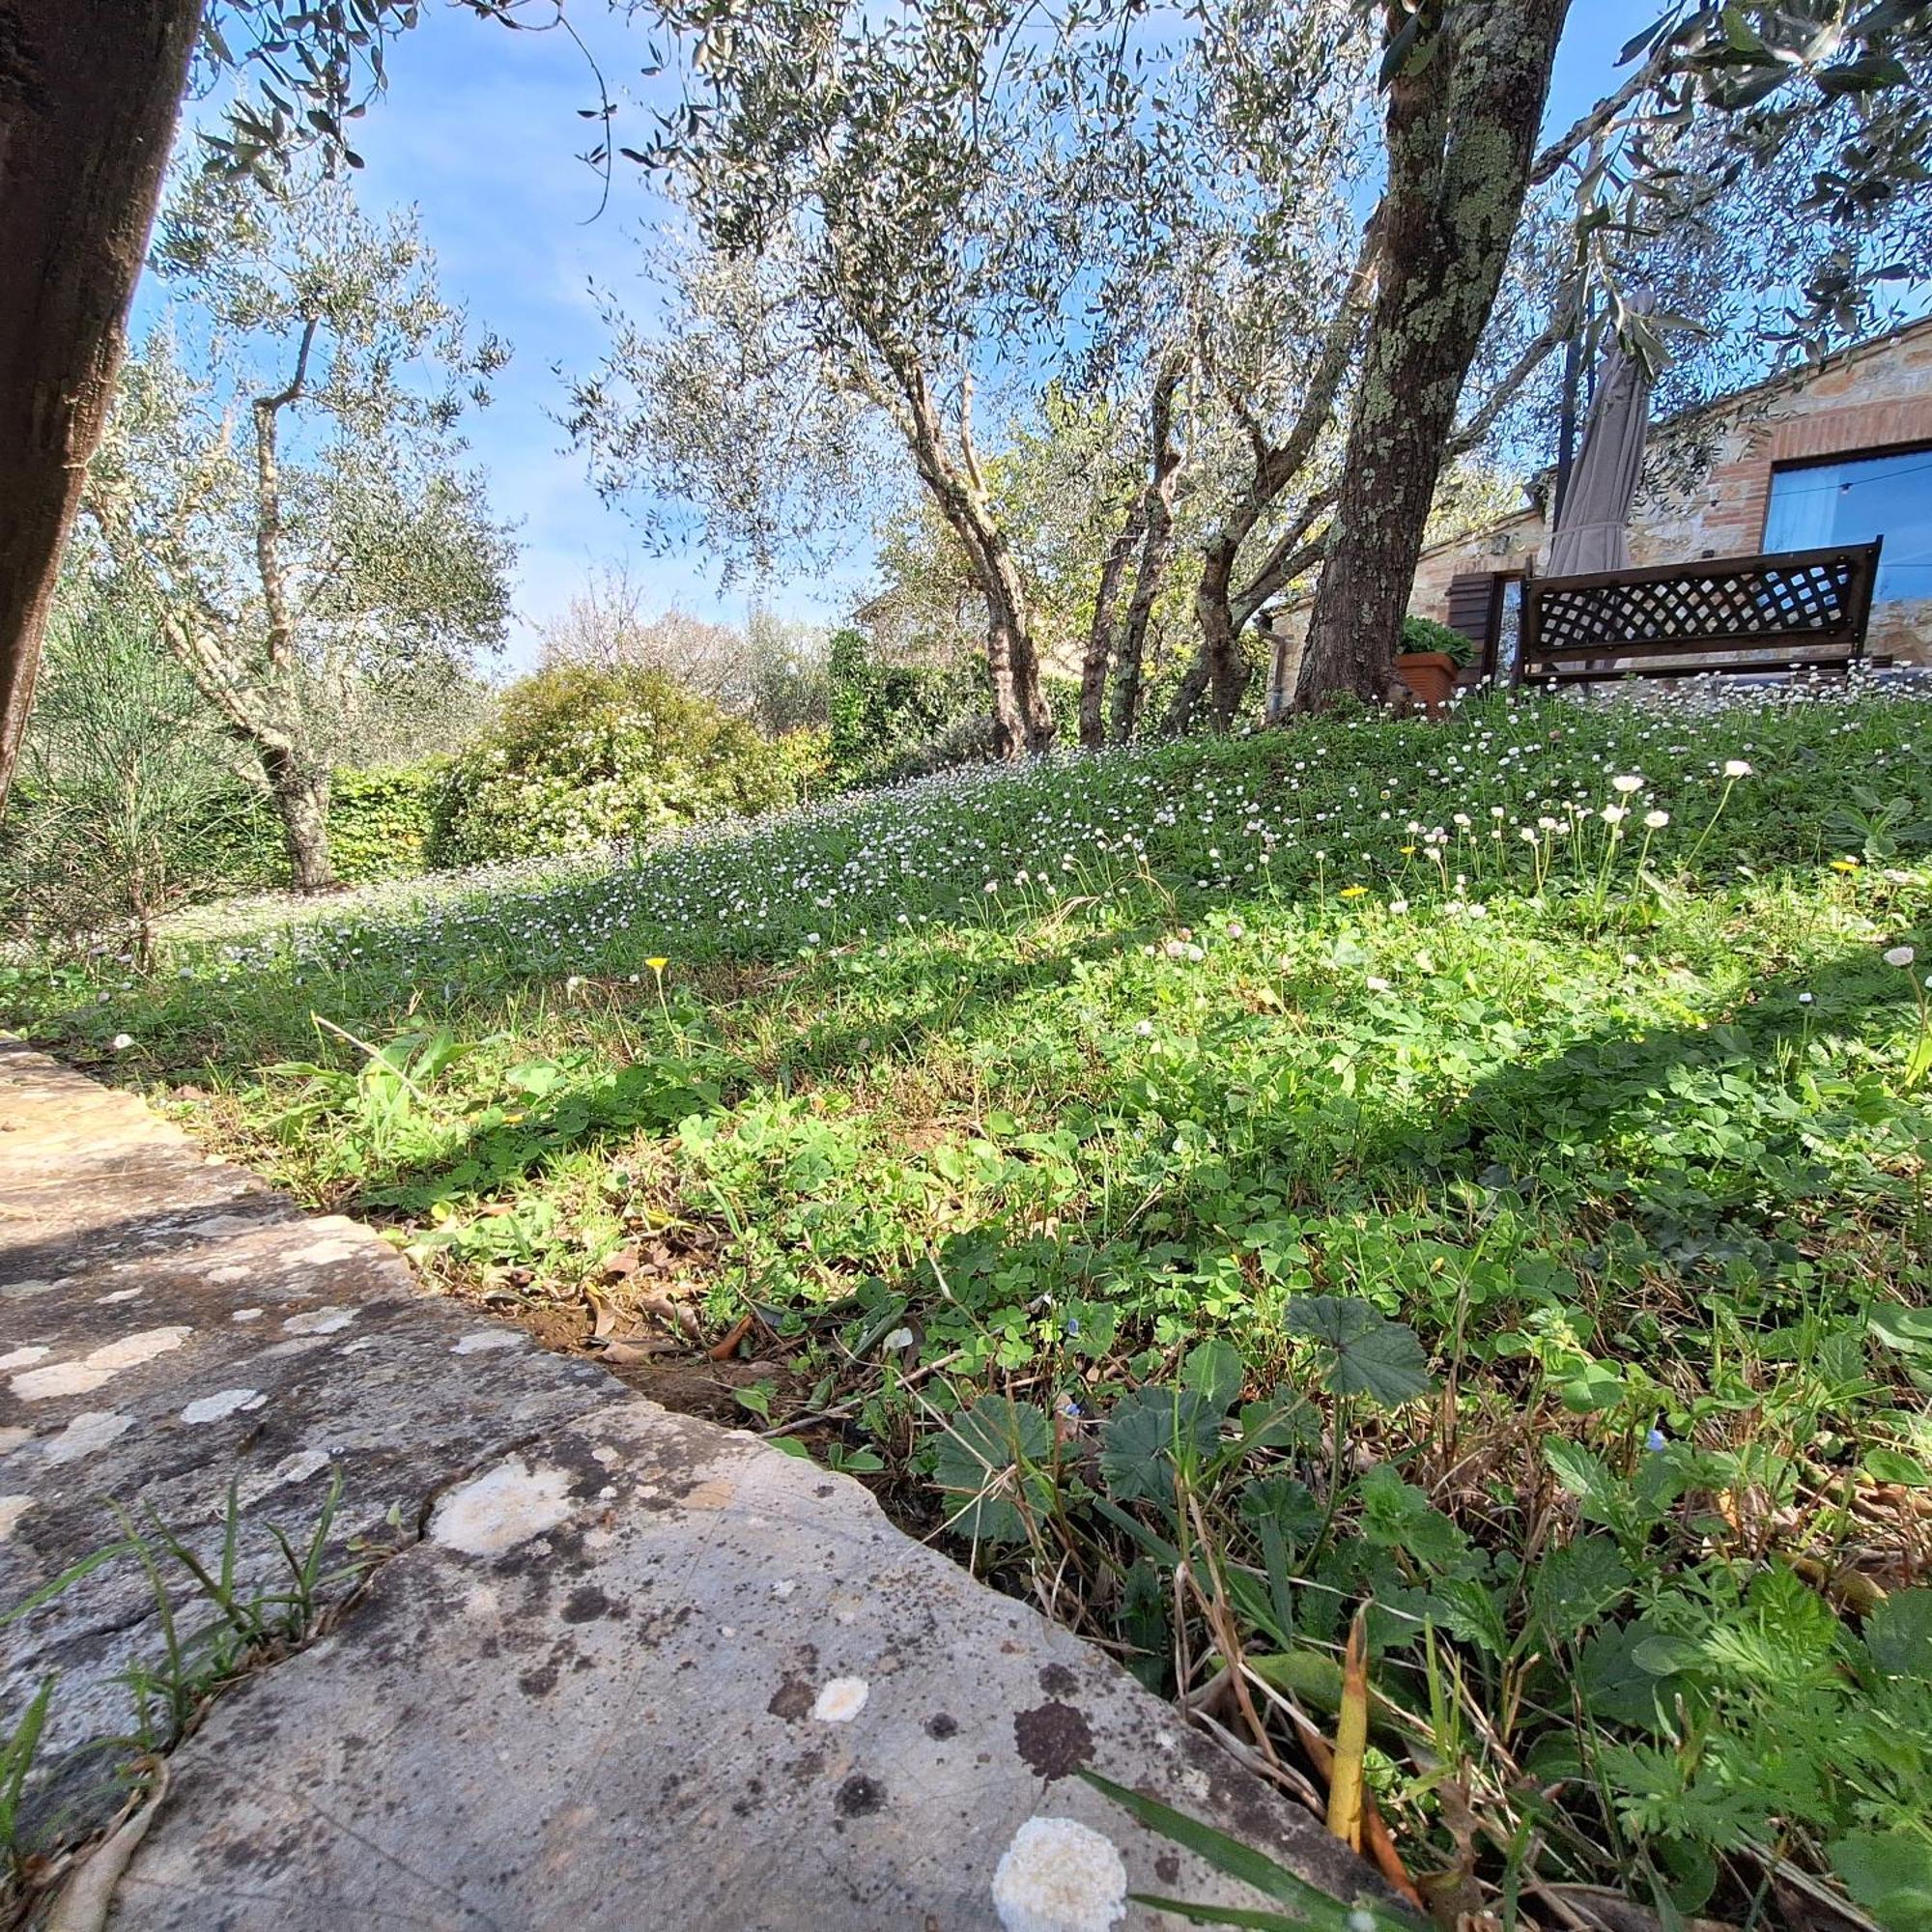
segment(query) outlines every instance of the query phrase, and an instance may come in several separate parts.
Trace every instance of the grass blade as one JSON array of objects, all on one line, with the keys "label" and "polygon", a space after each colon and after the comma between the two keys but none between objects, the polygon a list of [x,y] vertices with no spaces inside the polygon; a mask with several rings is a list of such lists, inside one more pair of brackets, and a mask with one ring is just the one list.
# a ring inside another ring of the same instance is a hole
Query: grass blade
[{"label": "grass blade", "polygon": [[1078,1776],[1131,1814],[1139,1823],[1191,1852],[1220,1871],[1290,1909],[1291,1923],[1318,1927],[1320,1932],[1372,1932],[1351,1915],[1367,1910],[1375,1932],[1413,1932],[1406,1920],[1372,1906],[1354,1907],[1338,1900],[1270,1858],[1208,1825],[1150,1797],[1115,1783],[1091,1770],[1082,1769]]}]

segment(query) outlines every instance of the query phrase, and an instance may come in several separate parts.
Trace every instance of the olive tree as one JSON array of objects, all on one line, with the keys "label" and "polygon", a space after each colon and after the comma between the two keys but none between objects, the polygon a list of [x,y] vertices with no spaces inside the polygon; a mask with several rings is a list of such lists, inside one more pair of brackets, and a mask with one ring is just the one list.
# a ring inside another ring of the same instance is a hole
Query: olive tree
[{"label": "olive tree", "polygon": [[265,182],[202,173],[185,175],[162,218],[154,259],[171,306],[129,362],[85,493],[84,506],[121,595],[137,600],[228,729],[257,758],[283,827],[296,887],[313,893],[332,883],[326,824],[330,768],[355,741],[357,693],[391,678],[459,671],[472,654],[501,641],[512,547],[464,461],[458,424],[506,353],[493,337],[471,342],[464,316],[438,293],[434,262],[411,215],[370,220],[339,175],[312,163]]},{"label": "olive tree", "polygon": [[[1919,195],[1932,130],[1920,65],[1932,38],[1932,9],[1890,0],[1852,13],[1836,0],[1673,5],[1625,51],[1634,70],[1551,142],[1539,146],[1553,62],[1569,0],[1383,0],[1380,11],[1385,183],[1374,222],[1378,267],[1349,421],[1333,522],[1295,695],[1304,706],[1344,691],[1376,700],[1384,695],[1437,479],[1531,190],[1561,176],[1574,180],[1578,219],[1606,268],[1615,242],[1660,229],[1725,194],[1800,143],[1821,162],[1804,201],[1815,236],[1830,238],[1831,257],[1802,280],[1793,337],[1818,344],[1846,331],[1861,312],[1855,243],[1898,197]],[[1611,279],[1610,321],[1641,354],[1661,355],[1660,328],[1630,308]],[[1764,280],[1778,284],[1804,265],[1762,258]]]},{"label": "olive tree", "polygon": [[[251,69],[266,81],[263,100],[239,105],[223,156],[242,169],[302,142],[327,142],[354,163],[343,130],[382,81],[385,43],[419,18],[422,0],[0,0],[0,802],[3,806],[32,699],[43,631],[51,614],[64,549],[77,510],[86,468],[107,417],[124,351],[127,312],[143,265],[182,99],[197,49],[211,69]],[[460,0],[473,12],[520,23],[529,0]]]},{"label": "olive tree", "polygon": [[[1030,10],[1012,0],[933,0],[883,19],[834,0],[673,0],[660,9],[687,60],[687,105],[650,147],[631,151],[680,197],[701,254],[665,328],[620,333],[614,356],[577,395],[571,423],[598,459],[636,458],[697,510],[708,540],[753,556],[788,527],[778,474],[753,466],[752,451],[777,449],[793,479],[836,473],[841,466],[801,459],[883,431],[911,469],[968,561],[981,608],[997,750],[1007,757],[1045,748],[1055,727],[1041,690],[1034,617],[981,456],[979,391],[1049,335],[1078,260],[1069,203],[1020,43]],[[722,386],[763,399],[751,436],[723,437]]]}]

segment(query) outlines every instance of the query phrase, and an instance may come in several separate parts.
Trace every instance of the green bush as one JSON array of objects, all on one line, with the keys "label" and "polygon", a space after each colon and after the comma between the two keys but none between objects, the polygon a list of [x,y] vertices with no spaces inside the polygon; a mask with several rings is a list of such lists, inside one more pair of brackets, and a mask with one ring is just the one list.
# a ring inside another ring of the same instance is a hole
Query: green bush
[{"label": "green bush", "polygon": [[[828,663],[831,773],[836,782],[859,787],[896,782],[991,757],[991,712],[985,668],[978,659],[956,666],[890,664],[875,654],[862,634],[848,629],[833,636]],[[1056,743],[1065,747],[1079,743],[1079,680],[1047,676],[1041,679],[1042,694],[1056,723]]]},{"label": "green bush", "polygon": [[784,780],[785,797],[805,804],[835,788],[828,729],[822,726],[804,726],[788,730],[765,744],[765,753],[773,762],[774,770]]},{"label": "green bush", "polygon": [[1447,625],[1426,617],[1412,614],[1405,617],[1402,632],[1402,646],[1405,653],[1415,654],[1439,653],[1449,657],[1460,669],[1472,662],[1475,650],[1474,639]]},{"label": "green bush", "polygon": [[989,715],[989,698],[983,667],[976,661],[953,667],[890,664],[876,654],[862,634],[848,629],[835,634],[829,647],[828,668],[831,769],[837,782],[869,785],[937,768],[949,761],[936,749],[956,735],[971,736],[970,721]]},{"label": "green bush", "polygon": [[506,693],[497,722],[452,765],[434,810],[427,856],[435,867],[581,850],[682,824],[753,814],[795,799],[801,782],[792,753],[776,752],[753,728],[658,670],[580,666],[557,667],[526,678]]},{"label": "green bush", "polygon": [[436,807],[449,781],[452,759],[438,755],[410,766],[374,772],[341,770],[334,775],[328,817],[330,843],[337,873],[347,884],[357,884],[414,875],[428,869],[428,849]]},{"label": "green bush", "polygon": [[54,941],[118,933],[145,962],[159,923],[174,907],[219,891],[227,878],[226,845],[246,809],[239,782],[225,763],[223,736],[206,720],[189,680],[125,613],[103,605],[56,622],[14,794],[0,836],[0,905],[11,924]]},{"label": "green bush", "polygon": [[[1197,639],[1190,635],[1147,668],[1140,708],[1139,742],[1162,739],[1168,712],[1196,655]],[[1272,653],[1271,640],[1259,625],[1249,625],[1242,633],[1236,645],[1251,673],[1236,718],[1235,730],[1259,726],[1263,722]],[[1211,709],[1205,697],[1196,706],[1184,735],[1191,737],[1211,735]]]},{"label": "green bush", "polygon": [[[435,756],[411,765],[375,771],[338,769],[332,777],[327,827],[336,872],[344,884],[352,886],[414,875],[428,868],[427,851],[436,805],[448,779],[451,759]],[[282,889],[289,884],[288,861],[280,823],[264,792],[231,779],[219,799],[207,834],[214,853],[213,889],[228,892]]]}]

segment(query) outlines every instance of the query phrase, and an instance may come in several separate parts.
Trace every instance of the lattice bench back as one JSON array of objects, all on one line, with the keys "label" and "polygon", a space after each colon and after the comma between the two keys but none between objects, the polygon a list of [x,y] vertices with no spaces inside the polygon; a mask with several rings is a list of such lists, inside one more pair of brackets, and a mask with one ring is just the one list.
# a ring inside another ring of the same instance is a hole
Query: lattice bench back
[{"label": "lattice bench back", "polygon": [[1773,671],[1787,666],[1847,667],[1862,657],[1881,544],[1874,543],[1526,581],[1517,681],[1572,682],[1621,677],[1675,677],[1714,671]]}]

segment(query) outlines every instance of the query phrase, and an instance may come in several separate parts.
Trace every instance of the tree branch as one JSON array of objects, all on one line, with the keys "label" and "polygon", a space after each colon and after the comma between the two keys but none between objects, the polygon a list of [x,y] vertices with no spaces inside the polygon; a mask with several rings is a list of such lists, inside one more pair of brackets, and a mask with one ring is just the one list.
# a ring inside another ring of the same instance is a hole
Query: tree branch
[{"label": "tree branch", "polygon": [[1311,539],[1307,534],[1317,521],[1334,502],[1337,492],[1333,487],[1312,497],[1293,526],[1273,545],[1264,560],[1244,587],[1231,595],[1230,608],[1237,637],[1265,602],[1303,570],[1319,560],[1328,542],[1327,526]]},{"label": "tree branch", "polygon": [[1577,322],[1577,292],[1573,282],[1568,288],[1545,327],[1527,347],[1472,416],[1452,432],[1444,446],[1443,460],[1445,464],[1464,454],[1483,441],[1502,412],[1538,367],[1570,336]]},{"label": "tree branch", "polygon": [[256,447],[256,558],[267,618],[265,644],[270,665],[278,672],[291,668],[294,647],[294,631],[281,549],[282,524],[280,511],[277,415],[302,396],[321,318],[312,315],[307,319],[300,339],[295,369],[288,384],[279,392],[256,398],[252,406]]},{"label": "tree branch", "polygon": [[1553,178],[1577,148],[1606,132],[1633,103],[1654,90],[1688,59],[1704,50],[1713,41],[1708,30],[1693,43],[1684,39],[1686,29],[1680,28],[1664,36],[1642,66],[1618,89],[1602,99],[1534,158],[1527,180],[1531,187],[1542,185]]}]

